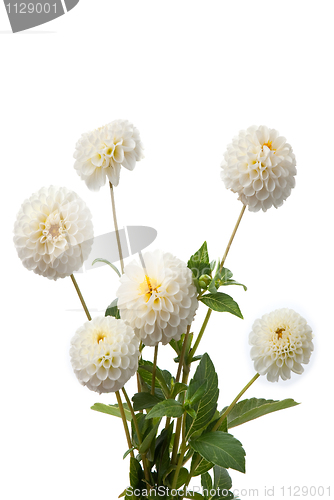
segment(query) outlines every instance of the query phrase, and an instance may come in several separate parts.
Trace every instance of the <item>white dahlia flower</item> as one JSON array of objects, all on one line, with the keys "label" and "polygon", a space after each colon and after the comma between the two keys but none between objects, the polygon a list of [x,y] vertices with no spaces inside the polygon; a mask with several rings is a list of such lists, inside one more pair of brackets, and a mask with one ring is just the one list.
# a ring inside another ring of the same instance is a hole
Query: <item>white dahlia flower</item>
[{"label": "white dahlia flower", "polygon": [[14,243],[21,261],[26,268],[50,279],[64,278],[79,270],[83,263],[88,257],[92,246],[93,236],[93,228],[90,211],[83,200],[74,192],[64,187],[59,188],[51,186],[42,188],[22,204],[14,226]]},{"label": "white dahlia flower", "polygon": [[279,208],[291,193],[291,189],[295,186],[296,164],[295,156],[290,145],[276,130],[263,126],[258,127],[254,126],[246,130],[242,130],[227,148],[221,167],[222,168],[221,177],[227,188],[239,194],[239,198],[249,210],[255,212],[261,209],[265,211],[272,206]]},{"label": "white dahlia flower", "polygon": [[114,392],[120,390],[125,384],[136,372],[138,367],[139,353],[139,341],[132,328],[122,320],[110,316],[102,317],[96,317],[86,323],[77,330],[71,342],[70,354],[72,366],[77,377],[80,383],[87,386],[91,390],[101,393]]},{"label": "white dahlia flower", "polygon": [[138,130],[128,120],[115,120],[107,125],[90,132],[82,134],[76,145],[74,156],[76,160],[74,167],[77,171],[78,175],[85,181],[89,189],[97,191],[105,184],[107,176],[111,184],[117,186],[119,182],[121,165],[129,170],[133,170],[137,161],[143,159],[143,147]]},{"label": "white dahlia flower", "polygon": [[293,310],[286,308],[282,308],[272,312],[255,321],[249,336],[249,342],[252,346],[251,351],[251,357],[254,362],[255,370],[262,375],[267,374],[267,379],[272,382],[278,381],[279,376],[284,380],[290,379],[292,371],[300,375],[304,370],[301,363],[308,364],[313,347],[312,339],[312,331],[306,320]]},{"label": "white dahlia flower", "polygon": [[120,280],[121,284],[116,293],[121,317],[134,328],[135,332],[145,345],[155,346],[160,342],[165,345],[173,339],[178,341],[182,334],[186,332],[187,326],[192,323],[198,304],[196,288],[193,283],[192,273],[183,262],[169,253],[157,250],[152,253],[148,252],[143,255],[143,260],[145,267],[135,261],[127,265]]}]

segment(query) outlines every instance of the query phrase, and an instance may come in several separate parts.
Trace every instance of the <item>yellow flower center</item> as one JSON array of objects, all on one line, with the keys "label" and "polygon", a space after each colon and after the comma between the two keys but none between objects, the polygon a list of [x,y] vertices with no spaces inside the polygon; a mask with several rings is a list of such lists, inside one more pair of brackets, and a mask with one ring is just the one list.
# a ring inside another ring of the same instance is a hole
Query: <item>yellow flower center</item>
[{"label": "yellow flower center", "polygon": [[146,302],[148,302],[153,293],[153,292],[158,293],[160,293],[159,292],[158,288],[162,285],[158,285],[157,281],[154,277],[150,279],[146,274],[145,276],[145,280],[141,283],[139,287],[140,293],[141,295],[145,295]]},{"label": "yellow flower center", "polygon": [[96,338],[96,342],[99,343],[104,340],[104,339],[106,336],[106,334],[105,333],[100,331],[101,332],[97,332]]},{"label": "yellow flower center", "polygon": [[265,145],[266,146],[272,151],[275,152],[276,150],[272,148],[272,141],[268,140],[270,141],[267,141],[267,142],[263,144],[262,149]]},{"label": "yellow flower center", "polygon": [[277,339],[282,339],[282,335],[285,330],[285,328],[278,328],[275,332],[277,335]]}]

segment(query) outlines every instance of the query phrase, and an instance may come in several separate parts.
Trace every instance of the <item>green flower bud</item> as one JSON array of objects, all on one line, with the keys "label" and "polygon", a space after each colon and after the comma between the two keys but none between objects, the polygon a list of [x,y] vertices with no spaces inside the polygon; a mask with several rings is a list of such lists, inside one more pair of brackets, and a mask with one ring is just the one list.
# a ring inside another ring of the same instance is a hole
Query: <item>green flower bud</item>
[{"label": "green flower bud", "polygon": [[199,280],[199,284],[201,288],[205,289],[210,283],[212,278],[208,275],[206,274],[201,276],[200,276]]}]

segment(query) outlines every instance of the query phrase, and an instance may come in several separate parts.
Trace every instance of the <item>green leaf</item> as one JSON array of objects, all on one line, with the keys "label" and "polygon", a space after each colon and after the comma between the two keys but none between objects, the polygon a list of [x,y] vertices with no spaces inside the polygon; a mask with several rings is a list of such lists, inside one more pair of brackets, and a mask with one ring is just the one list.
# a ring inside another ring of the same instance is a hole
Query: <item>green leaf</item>
[{"label": "green leaf", "polygon": [[206,240],[201,247],[196,253],[192,255],[188,262],[187,267],[193,272],[193,277],[197,280],[204,274],[211,275],[211,271],[209,258]]},{"label": "green leaf", "polygon": [[146,392],[142,392],[140,393],[136,393],[132,398],[134,411],[139,411],[143,409],[146,409],[154,407],[155,405],[161,401],[161,399],[156,396]]},{"label": "green leaf", "polygon": [[170,399],[162,401],[155,405],[146,416],[146,419],[149,419],[157,417],[161,417],[165,416],[175,418],[181,417],[184,412],[183,406],[180,402]]},{"label": "green leaf", "polygon": [[[166,398],[170,397],[169,396],[169,388],[166,382],[167,378],[172,378],[170,373],[166,370],[162,371],[156,366],[156,370],[155,383],[156,387],[161,388]],[[152,381],[153,363],[142,359],[139,363],[138,373],[139,373],[147,384],[152,385]]]},{"label": "green leaf", "polygon": [[[121,418],[121,414],[119,409],[118,404],[112,405],[107,405],[100,403],[95,403],[91,408],[92,410],[100,412],[119,417]],[[132,416],[130,410],[128,409],[127,404],[123,404],[125,416],[126,416],[126,420],[130,421],[132,420]]]},{"label": "green leaf", "polygon": [[207,389],[208,383],[207,379],[203,380],[192,380],[189,387],[185,397],[185,403],[187,403],[191,406],[195,405],[195,404],[201,400]]},{"label": "green leaf", "polygon": [[139,432],[139,436],[138,438],[136,427],[132,419],[131,424],[132,438],[132,442],[138,449],[139,447],[139,442],[141,442],[144,436],[146,436],[150,431],[153,427],[153,421],[151,420],[146,420],[145,415],[146,414],[141,413],[137,413],[136,416],[138,427]]},{"label": "green leaf", "polygon": [[173,425],[169,425],[168,428],[163,430],[160,435],[156,440],[154,462],[156,466],[157,474],[157,484],[161,484],[163,476],[165,475],[168,470],[170,466],[170,452],[171,440],[173,432]]},{"label": "green leaf", "polygon": [[116,266],[115,266],[107,260],[102,258],[96,258],[92,263],[93,266],[96,262],[102,262],[108,265],[117,273],[119,277],[121,277],[121,273],[119,271]]},{"label": "green leaf", "polygon": [[155,437],[160,423],[160,418],[159,420],[153,427],[147,435],[142,442],[141,446],[139,448],[139,453],[141,454],[146,453]]},{"label": "green leaf", "polygon": [[206,352],[202,357],[202,358],[197,368],[193,378],[190,384],[193,388],[195,382],[202,383],[206,380],[207,382],[207,388],[202,398],[194,407],[197,414],[195,419],[191,422],[191,417],[187,416],[186,427],[186,432],[189,436],[195,432],[206,427],[209,423],[214,415],[217,407],[217,402],[219,393],[218,384],[218,378],[213,364],[208,354]]},{"label": "green leaf", "polygon": [[208,287],[208,293],[209,291],[212,295],[213,294],[217,293],[219,286],[216,286],[215,281],[216,280],[212,279]]},{"label": "green leaf", "polygon": [[231,279],[233,275],[231,271],[228,269],[223,267],[221,271],[220,270],[220,264],[218,263],[217,271],[214,277],[214,281],[215,281],[217,287],[221,286],[234,285],[239,285],[243,287],[246,292],[248,288],[244,285],[232,279]]},{"label": "green leaf", "polygon": [[233,299],[232,297],[228,295],[223,293],[218,292],[213,294],[209,293],[202,296],[199,300],[201,301],[211,309],[220,312],[228,312],[242,319],[243,317],[238,305]]},{"label": "green leaf", "polygon": [[144,477],[143,471],[141,466],[137,459],[136,459],[132,457],[130,459],[130,484],[133,489],[135,489],[140,488],[142,485],[143,487],[142,480]]},{"label": "green leaf", "polygon": [[[208,471],[213,468],[213,463],[209,462],[203,458],[202,458],[194,472],[192,472],[193,477],[201,475],[204,473]],[[197,460],[199,455],[198,453],[194,453],[192,460],[192,467]]]},{"label": "green leaf", "polygon": [[179,472],[178,478],[176,484],[176,489],[178,489],[183,485],[184,485],[188,478],[189,473],[187,469],[183,467],[182,467]]},{"label": "green leaf", "polygon": [[231,468],[245,473],[245,452],[240,442],[230,434],[218,431],[207,433],[194,440],[189,443],[192,449],[196,451],[204,458],[208,461],[225,468]]},{"label": "green leaf", "polygon": [[174,399],[178,394],[187,390],[188,388],[189,387],[185,384],[180,382],[176,382],[172,387],[171,398]]},{"label": "green leaf", "polygon": [[120,319],[120,312],[117,306],[117,299],[115,299],[107,308],[105,312],[105,316],[112,316],[116,318],[116,319]]},{"label": "green leaf", "polygon": [[[203,489],[208,491],[209,493],[211,489],[212,490],[213,485],[212,484],[212,480],[211,475],[207,472],[206,472],[201,475],[201,484]],[[206,496],[205,494],[206,498],[209,498]]]},{"label": "green leaf", "polygon": [[246,400],[240,401],[233,409],[229,414],[227,418],[229,428],[237,426],[249,421],[270,413],[295,406],[299,404],[292,399],[286,399],[281,401],[275,400],[271,400],[251,398]]},{"label": "green leaf", "polygon": [[232,486],[232,481],[226,469],[217,465],[216,464],[213,468],[214,476],[214,489],[217,490],[219,489],[224,490],[224,489],[229,490]]},{"label": "green leaf", "polygon": [[135,447],[132,447],[126,451],[123,456],[123,461],[134,449],[135,451]]}]

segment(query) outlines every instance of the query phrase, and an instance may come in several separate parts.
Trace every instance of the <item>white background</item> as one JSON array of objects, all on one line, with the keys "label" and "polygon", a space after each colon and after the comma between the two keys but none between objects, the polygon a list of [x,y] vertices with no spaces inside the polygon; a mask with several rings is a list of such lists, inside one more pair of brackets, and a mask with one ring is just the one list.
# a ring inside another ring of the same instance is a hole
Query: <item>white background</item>
[{"label": "white background", "polygon": [[[17,257],[12,240],[13,223],[21,203],[44,185],[63,185],[77,192],[88,204],[93,214],[96,235],[113,230],[108,187],[91,193],[73,170],[73,149],[80,134],[117,118],[127,118],[139,128],[145,147],[145,157],[131,173],[123,169],[116,197],[120,225],[147,225],[158,229],[158,237],[150,248],[162,248],[185,260],[207,239],[211,259],[222,255],[242,205],[233,193],[225,191],[219,168],[226,146],[241,129],[257,123],[278,129],[292,146],[297,158],[297,185],[283,207],[263,213],[246,212],[226,263],[236,279],[248,285],[247,293],[240,286],[229,289],[244,314],[244,321],[227,314],[214,313],[199,351],[208,351],[216,366],[220,384],[219,408],[227,405],[254,374],[249,355],[248,334],[255,319],[279,307],[290,307],[306,317],[315,334],[315,351],[303,375],[273,384],[260,377],[246,396],[282,399],[290,397],[303,404],[232,429],[247,451],[247,474],[231,471],[235,490],[256,488],[260,498],[265,498],[265,488],[275,488],[274,497],[281,498],[283,486],[333,487],[332,463],[333,303],[333,113],[333,3],[329,1],[141,1],[81,0],[77,7],[59,19],[25,33],[11,34],[4,6],[0,4],[2,69],[1,88],[1,241],[2,245],[1,408],[2,497],[6,499],[115,499],[128,483],[128,459],[121,460],[126,447],[120,420],[89,410],[94,402],[115,403],[114,395],[98,395],[79,385],[71,369],[68,352],[71,337],[85,319],[70,279],[50,281],[25,270]],[[101,314],[114,297],[118,279],[109,268],[104,267],[76,277],[93,315]],[[171,347],[163,348],[159,364],[174,370]],[[202,305],[193,327],[197,333],[206,310]],[[135,388],[132,380],[127,386],[130,393]]]}]

